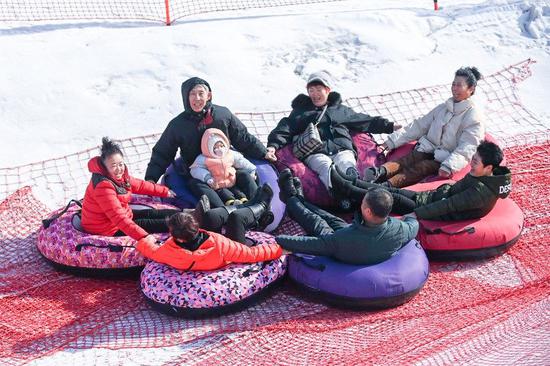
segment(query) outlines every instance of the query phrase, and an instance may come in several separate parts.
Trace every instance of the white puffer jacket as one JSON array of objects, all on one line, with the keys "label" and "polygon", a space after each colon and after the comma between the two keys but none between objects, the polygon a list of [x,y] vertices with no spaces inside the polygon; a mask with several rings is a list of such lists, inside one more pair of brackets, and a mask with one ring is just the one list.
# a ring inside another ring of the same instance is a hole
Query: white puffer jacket
[{"label": "white puffer jacket", "polygon": [[485,135],[484,115],[470,98],[455,104],[451,98],[436,107],[426,115],[416,120],[408,126],[389,135],[385,143],[391,150],[409,142],[417,140],[416,150],[426,153],[433,153],[435,160],[441,163],[441,168],[451,173],[459,171],[469,164],[479,144]]}]

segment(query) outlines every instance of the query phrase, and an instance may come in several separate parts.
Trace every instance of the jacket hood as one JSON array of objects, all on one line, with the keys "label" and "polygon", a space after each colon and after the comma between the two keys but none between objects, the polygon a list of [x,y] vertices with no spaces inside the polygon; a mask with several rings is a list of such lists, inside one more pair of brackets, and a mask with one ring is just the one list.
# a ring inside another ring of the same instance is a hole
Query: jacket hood
[{"label": "jacket hood", "polygon": [[506,167],[496,167],[493,171],[493,176],[484,176],[477,178],[500,198],[506,198],[510,194],[512,186],[511,181],[511,174],[510,170]]},{"label": "jacket hood", "polygon": [[[100,156],[97,156],[89,160],[88,165],[88,170],[92,173],[99,174],[115,181],[117,181],[114,177],[110,176],[110,175],[107,170],[102,163],[101,160]],[[127,181],[129,179],[129,175],[127,166],[125,166],[125,170],[123,176],[123,181]]]},{"label": "jacket hood", "polygon": [[213,148],[216,142],[221,141],[223,142],[228,152],[230,145],[229,140],[225,134],[221,130],[214,128],[210,128],[204,131],[201,141],[201,148],[202,154],[208,157],[213,158],[221,158],[214,154]]},{"label": "jacket hood", "polygon": [[[292,109],[313,109],[317,108],[313,103],[308,95],[303,94],[299,94],[298,96],[294,98],[291,104]],[[336,105],[341,104],[342,100],[340,94],[336,92],[330,92],[328,96],[327,103],[329,107]]]},{"label": "jacket hood", "polygon": [[[203,84],[207,86],[211,93],[212,90],[208,82],[198,77],[193,77],[183,82],[181,86],[181,90],[182,98],[184,106],[184,110],[189,113],[198,113],[194,112],[190,105],[189,98],[189,92],[197,85]],[[211,104],[211,100],[207,102],[204,112],[210,108]]]}]

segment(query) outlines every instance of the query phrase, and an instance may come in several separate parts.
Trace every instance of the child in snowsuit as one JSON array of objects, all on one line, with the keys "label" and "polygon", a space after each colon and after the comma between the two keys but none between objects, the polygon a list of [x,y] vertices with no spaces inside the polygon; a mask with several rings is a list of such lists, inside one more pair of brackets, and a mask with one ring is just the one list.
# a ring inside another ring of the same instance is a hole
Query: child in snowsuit
[{"label": "child in snowsuit", "polygon": [[255,181],[256,177],[256,167],[240,153],[229,149],[230,143],[226,135],[220,129],[210,128],[205,131],[201,140],[201,147],[202,153],[195,160],[190,168],[190,173],[192,177],[204,182],[217,193],[226,206],[242,204],[254,196],[258,188]]},{"label": "child in snowsuit", "polygon": [[277,244],[267,244],[250,247],[230,239],[220,234],[200,229],[197,222],[192,214],[182,212],[171,216],[168,221],[171,237],[160,246],[143,241],[138,242],[137,249],[146,257],[157,262],[165,264],[180,270],[215,270],[221,268],[230,263],[252,263],[273,260],[279,258],[282,253],[282,248]]}]

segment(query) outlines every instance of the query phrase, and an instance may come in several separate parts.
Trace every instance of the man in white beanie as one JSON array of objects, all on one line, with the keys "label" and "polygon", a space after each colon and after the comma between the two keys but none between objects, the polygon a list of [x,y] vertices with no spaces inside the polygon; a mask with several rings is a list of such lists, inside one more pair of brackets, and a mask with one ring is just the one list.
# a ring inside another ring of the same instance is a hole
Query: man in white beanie
[{"label": "man in white beanie", "polygon": [[310,74],[306,86],[308,95],[300,94],[292,101],[292,111],[289,116],[282,119],[268,137],[267,150],[272,153],[286,145],[292,143],[294,138],[302,133],[310,122],[315,123],[320,118],[317,126],[323,144],[320,148],[304,158],[303,162],[310,168],[317,173],[324,186],[331,192],[330,169],[333,164],[348,175],[356,177],[360,176],[356,167],[356,154],[351,137],[350,130],[372,133],[391,133],[399,126],[379,116],[371,116],[353,111],[350,107],[343,105],[341,97],[339,93],[332,91],[333,83],[332,77],[328,71],[323,70]]}]

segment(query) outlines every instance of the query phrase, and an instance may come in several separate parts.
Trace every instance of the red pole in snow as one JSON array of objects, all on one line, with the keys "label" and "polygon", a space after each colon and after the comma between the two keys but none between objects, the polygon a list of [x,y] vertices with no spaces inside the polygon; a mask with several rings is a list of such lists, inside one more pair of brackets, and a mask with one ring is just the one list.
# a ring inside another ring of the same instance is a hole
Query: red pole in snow
[{"label": "red pole in snow", "polygon": [[438,7],[438,0],[434,0],[434,9],[436,12],[439,8]]},{"label": "red pole in snow", "polygon": [[169,0],[165,0],[166,19],[166,24],[168,27],[171,23],[170,16],[169,4]]}]

